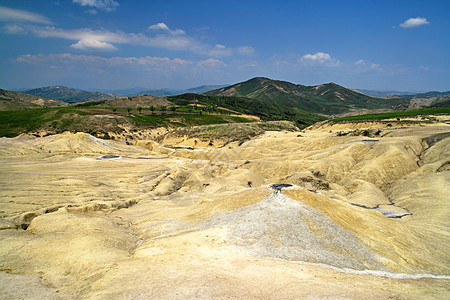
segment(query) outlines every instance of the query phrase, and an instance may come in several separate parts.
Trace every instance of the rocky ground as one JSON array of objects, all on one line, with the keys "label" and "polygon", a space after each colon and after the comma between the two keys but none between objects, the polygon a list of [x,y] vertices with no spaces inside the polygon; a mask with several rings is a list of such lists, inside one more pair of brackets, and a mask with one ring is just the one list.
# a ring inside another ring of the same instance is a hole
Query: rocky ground
[{"label": "rocky ground", "polygon": [[174,136],[159,140],[135,141],[133,146],[120,141],[105,141],[83,133],[54,135],[38,138],[26,135],[0,141],[0,298],[9,299],[258,299],[388,299],[449,299],[450,259],[449,243],[450,127],[446,118],[438,118],[432,123],[413,122],[322,124],[304,131],[290,132],[269,131],[251,140],[232,142],[195,143],[191,137]]}]

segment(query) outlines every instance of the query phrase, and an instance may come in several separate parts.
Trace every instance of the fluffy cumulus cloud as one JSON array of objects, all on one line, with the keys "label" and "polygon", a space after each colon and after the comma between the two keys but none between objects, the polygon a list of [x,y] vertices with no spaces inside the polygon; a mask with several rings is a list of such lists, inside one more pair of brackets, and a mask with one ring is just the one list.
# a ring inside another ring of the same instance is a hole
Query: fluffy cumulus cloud
[{"label": "fluffy cumulus cloud", "polygon": [[411,18],[400,24],[400,27],[405,28],[411,28],[420,26],[429,24],[429,23],[426,18],[418,17],[414,18]]},{"label": "fluffy cumulus cloud", "polygon": [[13,22],[30,23],[43,24],[47,24],[49,25],[53,23],[46,17],[32,12],[31,12],[23,10],[4,7],[0,6],[0,21]]},{"label": "fluffy cumulus cloud", "polygon": [[211,45],[186,34],[185,30],[177,29],[172,29],[164,23],[158,23],[148,27],[148,31],[141,33],[128,33],[120,31],[99,30],[95,30],[87,28],[73,29],[65,29],[52,26],[46,26],[27,24],[8,24],[2,27],[4,31],[11,34],[29,34],[43,38],[57,38],[69,40],[74,42],[71,47],[78,50],[117,50],[117,44],[124,44],[160,48],[177,51],[189,51],[194,53],[211,57],[223,57],[230,56],[234,54],[243,55],[250,55],[255,50],[248,46],[244,46],[235,48],[231,48],[221,44]]},{"label": "fluffy cumulus cloud", "polygon": [[73,48],[79,50],[117,50],[117,48],[110,43],[127,43],[130,39],[127,35],[121,32],[113,32],[102,30],[81,29],[67,30],[62,29],[51,26],[27,26],[23,27],[23,31],[30,32],[34,35],[43,38],[58,38],[76,41],[78,41],[70,46]]},{"label": "fluffy cumulus cloud", "polygon": [[[70,29],[59,28],[55,26],[51,26],[52,22],[46,17],[27,11],[8,8],[0,6],[0,21],[5,21],[9,23],[2,27],[3,31],[10,34],[26,34],[44,38],[56,38],[65,39],[71,41],[70,48],[82,51],[91,51],[106,50],[111,51],[118,50],[119,44],[159,48],[175,51],[187,51],[204,56],[217,58],[230,56],[234,54],[245,56],[249,56],[253,54],[254,50],[251,46],[242,46],[233,48],[220,44],[209,44],[199,39],[189,35],[183,29],[172,29],[166,24],[161,22],[149,26],[145,32],[131,33],[119,31],[110,31],[105,29],[97,30],[88,28]],[[110,10],[115,9],[119,4],[113,0],[73,0],[73,2],[81,5],[96,8],[88,10],[90,14],[95,14],[97,9]]]},{"label": "fluffy cumulus cloud", "polygon": [[172,30],[164,23],[158,23],[148,27],[149,30],[161,33],[168,33],[174,35],[184,35],[185,33],[186,32],[180,29]]},{"label": "fluffy cumulus cloud", "polygon": [[[374,74],[387,71],[387,66],[382,66],[379,64],[368,61],[369,60],[360,59],[356,61],[342,61],[325,52],[318,52],[314,54],[306,54],[296,61],[303,70],[307,69],[311,71],[328,72],[336,72],[344,74],[367,73],[372,73]],[[293,63],[292,61],[284,59],[275,59],[273,62],[274,66],[281,68],[285,68]]]},{"label": "fluffy cumulus cloud", "polygon": [[112,11],[116,9],[119,5],[118,1],[112,0],[73,0],[73,3],[76,3],[82,6],[95,7],[95,8],[107,11]]},{"label": "fluffy cumulus cloud", "polygon": [[315,54],[308,54],[304,55],[301,59],[303,61],[307,61],[324,62],[329,61],[331,60],[331,56],[328,53],[318,52]]},{"label": "fluffy cumulus cloud", "polygon": [[320,65],[330,67],[334,67],[341,66],[342,62],[332,57],[331,56],[330,54],[322,52],[318,52],[314,54],[307,54],[302,56],[298,61],[300,63],[310,65]]},{"label": "fluffy cumulus cloud", "polygon": [[164,23],[159,23],[149,26],[149,29],[152,30],[159,30],[168,31],[170,30],[168,26]]},{"label": "fluffy cumulus cloud", "polygon": [[113,45],[106,42],[101,42],[101,41],[85,39],[86,40],[80,40],[80,41],[76,43],[71,45],[72,48],[81,50],[92,49],[104,50],[108,51],[113,50],[117,50],[117,48],[113,46]]}]

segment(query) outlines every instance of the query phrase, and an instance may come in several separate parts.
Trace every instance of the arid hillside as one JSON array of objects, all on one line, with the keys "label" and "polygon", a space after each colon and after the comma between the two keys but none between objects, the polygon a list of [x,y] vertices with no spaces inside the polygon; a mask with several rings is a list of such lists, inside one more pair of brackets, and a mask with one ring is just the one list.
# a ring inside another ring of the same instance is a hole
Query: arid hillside
[{"label": "arid hillside", "polygon": [[[84,133],[65,133],[43,137],[26,135],[0,139],[0,294],[7,299],[296,299],[448,299],[450,278],[449,194],[450,186],[450,118],[444,115],[426,119],[422,117],[380,121],[326,122],[301,130],[270,131],[270,127],[237,140],[221,135],[203,139],[208,130],[221,131],[214,127],[193,128],[150,135],[140,139],[137,132],[129,146],[122,141],[103,140]],[[227,124],[227,131],[232,132],[234,124]]]},{"label": "arid hillside", "polygon": [[0,89],[0,111],[9,110],[26,109],[42,107],[56,107],[68,105],[66,103],[58,100],[49,99],[31,95],[18,92],[9,91],[9,90]]}]

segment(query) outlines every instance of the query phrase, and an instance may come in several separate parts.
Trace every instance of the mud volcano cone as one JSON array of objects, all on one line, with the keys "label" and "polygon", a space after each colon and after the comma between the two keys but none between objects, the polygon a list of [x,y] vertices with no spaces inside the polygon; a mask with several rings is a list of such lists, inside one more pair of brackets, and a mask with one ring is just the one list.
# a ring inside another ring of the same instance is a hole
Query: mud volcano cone
[{"label": "mud volcano cone", "polygon": [[276,189],[274,193],[257,203],[212,216],[208,222],[202,226],[202,230],[206,228],[224,226],[229,232],[228,237],[230,242],[235,246],[235,250],[250,255],[303,262],[323,264],[340,268],[348,268],[356,270],[370,269],[375,270],[384,270],[376,256],[367,245],[357,239],[354,233],[333,222],[328,216],[310,206],[285,196],[281,190],[292,185],[275,184],[270,187]]}]

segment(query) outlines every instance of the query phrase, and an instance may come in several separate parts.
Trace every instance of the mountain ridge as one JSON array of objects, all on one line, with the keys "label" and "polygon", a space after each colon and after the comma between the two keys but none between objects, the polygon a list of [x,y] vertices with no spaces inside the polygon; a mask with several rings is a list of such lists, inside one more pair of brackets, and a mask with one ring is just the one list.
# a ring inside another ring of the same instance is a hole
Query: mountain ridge
[{"label": "mountain ridge", "polygon": [[306,86],[285,81],[271,79],[264,77],[256,77],[233,85],[204,93],[207,95],[245,97],[263,100],[301,109],[309,112],[330,115],[344,113],[354,110],[363,109],[378,109],[382,108],[391,110],[406,108],[409,100],[400,98],[390,99],[372,97],[355,90],[349,89],[332,82],[314,86]]},{"label": "mountain ridge", "polygon": [[141,95],[148,95],[160,97],[163,96],[174,96],[189,93],[203,94],[204,93],[213,90],[228,86],[229,85],[203,85],[195,87],[186,89],[179,90],[167,89],[147,90],[145,90],[132,94],[128,95],[130,96]]},{"label": "mountain ridge", "polygon": [[124,96],[118,95],[99,92],[90,92],[82,90],[75,89],[63,86],[57,85],[55,86],[50,86],[32,89],[26,90],[22,93],[29,94],[35,96],[54,99],[62,101],[67,103],[86,102],[107,100],[111,100],[119,98]]},{"label": "mountain ridge", "polygon": [[141,87],[137,87],[125,89],[119,89],[115,90],[107,89],[102,89],[98,90],[94,89],[86,89],[86,91],[93,92],[99,92],[113,94],[117,95],[132,96],[140,96],[147,95],[159,97],[164,96],[174,96],[187,93],[194,93],[201,94],[208,91],[228,86],[230,84],[222,84],[220,85],[203,85],[185,89],[174,89],[164,88],[156,89]]}]

